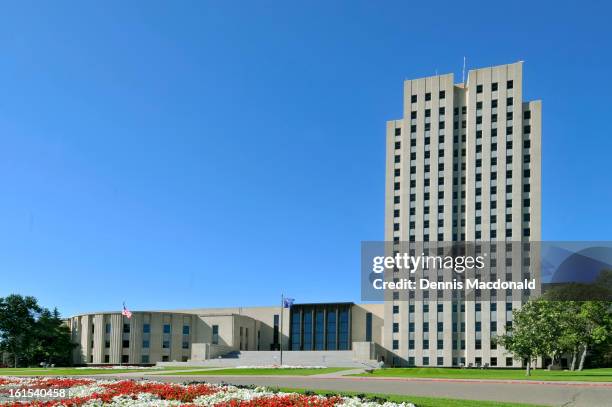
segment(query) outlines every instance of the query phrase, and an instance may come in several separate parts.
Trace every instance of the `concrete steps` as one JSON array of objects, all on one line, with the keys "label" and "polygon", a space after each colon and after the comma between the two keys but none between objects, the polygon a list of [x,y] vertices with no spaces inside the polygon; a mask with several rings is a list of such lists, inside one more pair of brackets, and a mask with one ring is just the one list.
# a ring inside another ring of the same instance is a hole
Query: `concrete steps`
[{"label": "concrete steps", "polygon": [[[283,351],[283,365],[294,366],[314,366],[337,367],[356,367],[361,368],[376,367],[378,363],[374,360],[365,361],[356,359],[353,351]],[[159,363],[159,365],[188,366],[213,366],[224,367],[247,366],[263,366],[280,365],[280,351],[232,351],[217,358],[200,361],[176,362],[165,362]]]}]

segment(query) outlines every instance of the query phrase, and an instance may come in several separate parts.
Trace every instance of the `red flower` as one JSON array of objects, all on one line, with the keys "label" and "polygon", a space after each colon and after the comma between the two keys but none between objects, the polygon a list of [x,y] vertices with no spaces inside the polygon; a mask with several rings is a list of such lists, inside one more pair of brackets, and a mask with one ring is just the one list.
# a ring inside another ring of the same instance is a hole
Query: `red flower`
[{"label": "red flower", "polygon": [[216,404],[215,407],[290,407],[294,406],[303,407],[332,407],[343,400],[339,397],[334,397],[326,398],[315,396],[308,396],[296,394],[289,394],[291,395],[272,396],[264,397],[251,400],[233,400]]}]

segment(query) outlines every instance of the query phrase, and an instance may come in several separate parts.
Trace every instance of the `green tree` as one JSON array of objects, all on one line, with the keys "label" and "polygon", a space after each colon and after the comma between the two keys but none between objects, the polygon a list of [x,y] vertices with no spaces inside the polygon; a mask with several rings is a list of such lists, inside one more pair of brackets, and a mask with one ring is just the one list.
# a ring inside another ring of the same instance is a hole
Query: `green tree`
[{"label": "green tree", "polygon": [[584,319],[576,316],[580,314],[582,303],[575,301],[564,301],[559,303],[562,308],[562,313],[560,323],[561,330],[560,341],[563,353],[571,354],[570,370],[575,371],[577,358],[580,351],[584,329]]},{"label": "green tree", "polygon": [[59,312],[56,307],[52,312],[47,309],[43,309],[36,323],[36,336],[33,360],[34,363],[43,362],[49,364],[64,365],[70,365],[72,361],[71,353],[75,346],[71,341],[69,328],[65,325],[60,316]]},{"label": "green tree", "polygon": [[575,371],[577,357],[580,353],[579,371],[583,369],[587,353],[595,347],[604,355],[609,354],[609,345],[612,340],[612,320],[609,302],[601,301],[552,301],[545,298],[541,298],[529,302],[519,309],[513,310],[513,326],[511,330],[497,340],[517,358],[527,360],[527,375],[529,375],[531,362],[537,357],[551,357],[554,364],[558,363],[560,358],[564,354],[572,354],[571,369]]},{"label": "green tree", "polygon": [[563,329],[562,324],[564,312],[563,307],[557,302],[541,300],[529,301],[519,309],[513,310],[513,321],[511,329],[496,340],[518,359],[526,361],[526,375],[529,376],[531,372],[531,365],[538,356],[543,357],[550,356],[556,363],[567,346],[562,340],[562,336],[558,333]]},{"label": "green tree", "polygon": [[13,357],[15,367],[18,367],[20,360],[28,360],[32,354],[33,346],[36,335],[36,323],[37,315],[42,311],[35,298],[30,296],[10,295],[4,298],[0,298],[0,350],[7,352]]},{"label": "green tree", "polygon": [[586,301],[581,305],[579,314],[575,316],[581,320],[582,330],[580,333],[579,340],[582,350],[579,366],[579,371],[583,370],[586,357],[589,350],[593,345],[604,344],[609,344],[612,339],[612,318],[610,312],[610,303],[601,301]]}]

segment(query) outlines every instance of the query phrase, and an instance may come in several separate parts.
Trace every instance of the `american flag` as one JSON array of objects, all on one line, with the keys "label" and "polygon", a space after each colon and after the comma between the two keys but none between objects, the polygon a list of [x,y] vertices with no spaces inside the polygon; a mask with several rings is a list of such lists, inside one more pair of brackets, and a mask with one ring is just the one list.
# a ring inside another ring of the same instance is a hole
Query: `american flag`
[{"label": "american flag", "polygon": [[126,318],[130,319],[132,315],[132,312],[127,309],[125,303],[123,303],[123,309],[121,313],[122,315],[128,317]]}]

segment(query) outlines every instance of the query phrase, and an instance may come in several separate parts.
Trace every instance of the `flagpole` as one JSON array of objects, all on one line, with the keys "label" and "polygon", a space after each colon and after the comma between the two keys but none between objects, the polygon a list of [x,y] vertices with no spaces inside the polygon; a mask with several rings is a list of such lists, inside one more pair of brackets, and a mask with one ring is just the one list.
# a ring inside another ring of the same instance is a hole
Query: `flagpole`
[{"label": "flagpole", "polygon": [[283,364],[283,323],[284,303],[284,294],[281,294],[280,321],[280,331],[279,335],[280,345],[280,366],[284,365]]},{"label": "flagpole", "polygon": [[[121,323],[118,325],[120,325],[121,339],[123,338],[123,310],[122,311],[120,314]],[[119,354],[120,363],[119,365],[121,368],[122,364],[123,348],[121,348],[120,355]],[[125,300],[123,303],[123,308],[124,310],[125,308]]]}]

